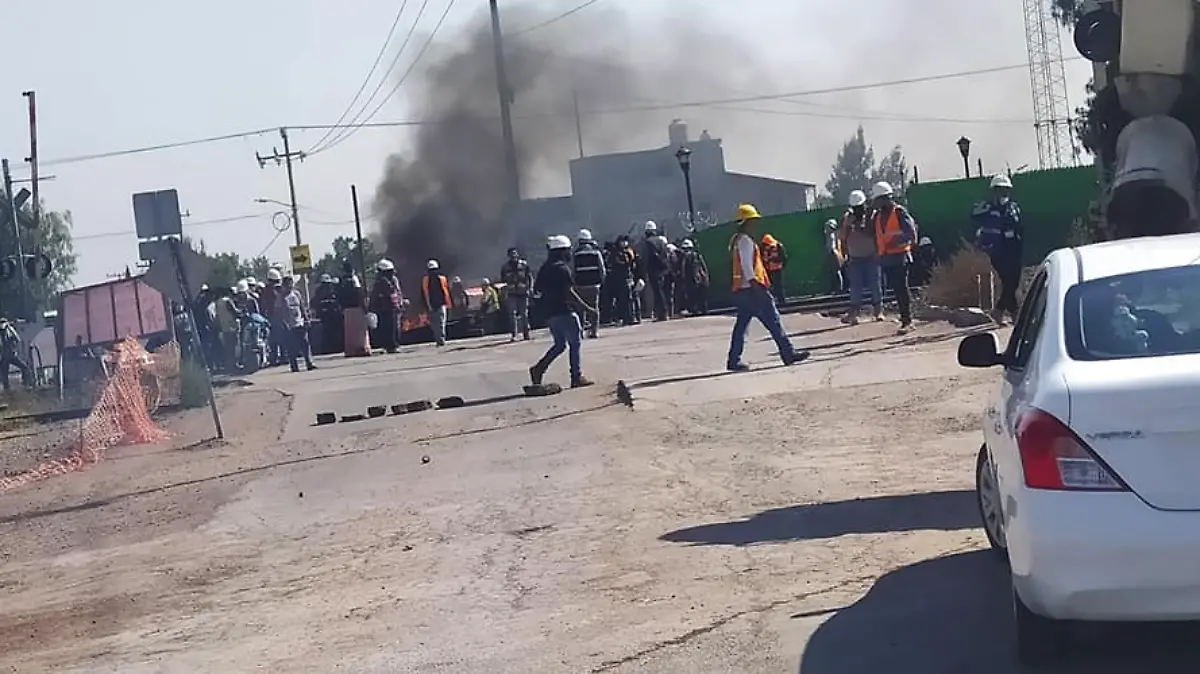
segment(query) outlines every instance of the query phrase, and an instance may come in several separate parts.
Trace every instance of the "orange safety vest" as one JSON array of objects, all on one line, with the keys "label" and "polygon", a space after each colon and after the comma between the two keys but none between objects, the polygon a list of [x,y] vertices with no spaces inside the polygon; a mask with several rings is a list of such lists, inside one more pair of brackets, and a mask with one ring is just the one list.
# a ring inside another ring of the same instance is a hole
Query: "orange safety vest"
[{"label": "orange safety vest", "polygon": [[[445,276],[439,275],[438,278],[443,292],[443,296],[447,307],[452,306],[452,298],[450,292],[448,280]],[[429,287],[429,276],[427,275],[422,278],[422,289],[424,301],[428,304],[430,300]]]},{"label": "orange safety vest", "polygon": [[[748,236],[744,234],[735,234],[729,244],[732,260],[732,266],[733,292],[742,291],[744,282],[739,250],[737,244],[739,236]],[[753,264],[755,280],[764,287],[770,287],[769,278],[757,243],[755,243]]]},{"label": "orange safety vest", "polygon": [[768,271],[779,271],[783,270],[784,266],[781,259],[780,253],[779,244],[769,246],[764,246],[765,253],[763,256],[765,266]]},{"label": "orange safety vest", "polygon": [[898,236],[903,236],[900,215],[902,207],[898,205],[893,205],[885,221],[881,223],[881,214],[878,210],[872,217],[872,222],[874,230],[878,254],[882,256],[887,255],[905,254],[911,251],[912,243],[910,242],[898,245],[893,244],[892,240]]}]

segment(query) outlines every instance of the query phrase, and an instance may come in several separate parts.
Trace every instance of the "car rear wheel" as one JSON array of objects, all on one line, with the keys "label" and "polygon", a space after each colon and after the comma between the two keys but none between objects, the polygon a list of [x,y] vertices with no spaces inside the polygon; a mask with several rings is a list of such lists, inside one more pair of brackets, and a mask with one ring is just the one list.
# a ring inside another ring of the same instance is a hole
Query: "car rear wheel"
[{"label": "car rear wheel", "polygon": [[1056,620],[1036,614],[1028,608],[1014,588],[1012,593],[1015,623],[1017,656],[1020,664],[1027,666],[1039,666],[1059,663],[1067,659],[1070,654],[1071,638],[1071,622]]},{"label": "car rear wheel", "polygon": [[1001,498],[996,477],[990,461],[986,445],[982,445],[977,456],[976,475],[976,487],[977,505],[985,533],[993,551],[1005,557],[1007,549]]}]

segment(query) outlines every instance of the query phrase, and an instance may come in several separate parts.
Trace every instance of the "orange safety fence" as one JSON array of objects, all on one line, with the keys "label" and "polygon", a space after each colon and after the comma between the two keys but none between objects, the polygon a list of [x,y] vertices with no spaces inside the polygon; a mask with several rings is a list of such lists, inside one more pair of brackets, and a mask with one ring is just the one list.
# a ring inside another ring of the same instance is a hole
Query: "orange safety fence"
[{"label": "orange safety fence", "polygon": [[83,422],[73,450],[66,457],[46,462],[26,472],[0,479],[0,492],[41,481],[54,476],[87,469],[102,459],[106,450],[119,445],[151,443],[166,439],[169,435],[150,417],[163,401],[177,395],[180,354],[178,345],[172,342],[150,353],[136,339],[127,339],[116,343],[112,351],[102,356],[108,378],[92,410]]}]

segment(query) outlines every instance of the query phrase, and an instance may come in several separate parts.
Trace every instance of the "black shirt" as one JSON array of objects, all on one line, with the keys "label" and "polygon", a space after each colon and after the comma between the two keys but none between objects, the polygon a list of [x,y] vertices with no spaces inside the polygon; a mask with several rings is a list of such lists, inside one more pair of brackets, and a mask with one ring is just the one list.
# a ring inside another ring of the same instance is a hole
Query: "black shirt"
[{"label": "black shirt", "polygon": [[570,265],[565,261],[547,261],[539,270],[535,283],[535,290],[540,296],[539,302],[547,317],[551,317],[569,314],[573,312],[573,301],[571,291],[574,285],[574,281]]}]

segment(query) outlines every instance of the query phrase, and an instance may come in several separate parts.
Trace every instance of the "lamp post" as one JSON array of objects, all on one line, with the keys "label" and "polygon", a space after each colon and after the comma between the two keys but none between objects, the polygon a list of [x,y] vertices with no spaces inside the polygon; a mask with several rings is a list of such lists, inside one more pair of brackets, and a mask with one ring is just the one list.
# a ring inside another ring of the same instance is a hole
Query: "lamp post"
[{"label": "lamp post", "polygon": [[693,232],[695,229],[695,213],[691,181],[690,177],[691,159],[691,155],[692,151],[685,145],[681,145],[675,154],[677,160],[683,174],[688,208],[688,226]]},{"label": "lamp post", "polygon": [[969,163],[971,140],[963,135],[956,143],[963,161],[964,170],[966,178],[970,178],[970,165]]}]

